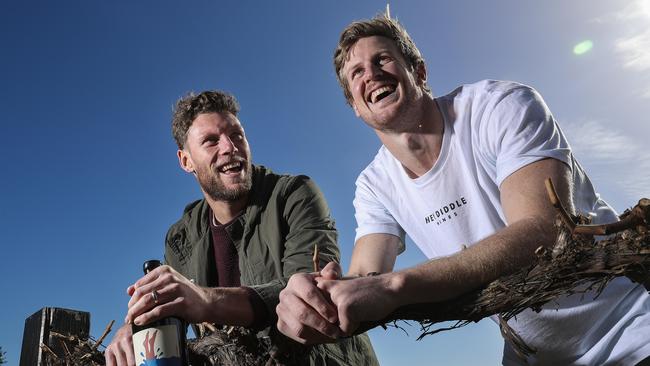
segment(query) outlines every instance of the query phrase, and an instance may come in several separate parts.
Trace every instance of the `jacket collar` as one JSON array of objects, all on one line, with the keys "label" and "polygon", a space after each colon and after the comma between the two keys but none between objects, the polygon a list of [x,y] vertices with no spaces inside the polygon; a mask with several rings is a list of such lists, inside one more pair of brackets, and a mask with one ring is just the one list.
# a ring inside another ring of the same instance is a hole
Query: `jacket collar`
[{"label": "jacket collar", "polygon": [[[247,205],[243,214],[228,227],[228,232],[233,231],[233,236],[240,236],[246,223],[252,217],[253,217],[268,203],[267,200],[268,195],[265,191],[273,187],[263,183],[270,171],[263,166],[259,166],[253,165],[252,178],[252,186],[249,195]],[[185,207],[184,212],[188,235],[188,239],[193,242],[201,239],[210,232],[210,214],[211,210],[205,198],[192,202]]]}]

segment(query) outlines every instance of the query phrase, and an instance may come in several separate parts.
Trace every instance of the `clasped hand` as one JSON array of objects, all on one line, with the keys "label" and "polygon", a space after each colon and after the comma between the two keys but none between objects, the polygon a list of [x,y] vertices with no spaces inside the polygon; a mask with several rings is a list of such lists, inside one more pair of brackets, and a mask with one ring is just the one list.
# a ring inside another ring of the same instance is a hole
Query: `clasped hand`
[{"label": "clasped hand", "polygon": [[380,320],[390,313],[397,305],[388,285],[388,275],[368,277],[342,278],[340,266],[332,261],[319,272],[294,274],[290,279],[286,287],[280,294],[280,302],[276,309],[278,316],[277,326],[280,331],[289,337],[302,344],[313,344],[335,342],[337,338],[353,335],[360,322]]}]

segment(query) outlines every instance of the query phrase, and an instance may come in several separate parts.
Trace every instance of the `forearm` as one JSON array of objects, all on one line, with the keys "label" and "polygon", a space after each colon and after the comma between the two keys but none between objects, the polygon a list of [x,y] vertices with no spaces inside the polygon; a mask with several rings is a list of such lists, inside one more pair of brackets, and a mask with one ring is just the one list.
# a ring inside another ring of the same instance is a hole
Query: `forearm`
[{"label": "forearm", "polygon": [[388,282],[395,292],[399,302],[399,306],[411,303],[444,301],[473,290],[502,276],[513,272],[531,263],[535,257],[534,252],[539,246],[547,246],[552,244],[555,236],[552,222],[535,218],[527,218],[518,221],[462,251],[454,255],[430,261],[412,268],[389,274]]},{"label": "forearm", "polygon": [[359,276],[364,276],[371,272],[380,273],[386,273],[391,272],[394,266],[396,258],[399,252],[400,242],[400,238],[396,236],[388,234],[370,234],[360,238],[355,244],[349,269],[347,275],[352,277]]},{"label": "forearm", "polygon": [[208,303],[205,316],[205,321],[223,325],[250,326],[255,320],[255,316],[249,290],[243,287],[216,287],[216,288],[206,288]]}]

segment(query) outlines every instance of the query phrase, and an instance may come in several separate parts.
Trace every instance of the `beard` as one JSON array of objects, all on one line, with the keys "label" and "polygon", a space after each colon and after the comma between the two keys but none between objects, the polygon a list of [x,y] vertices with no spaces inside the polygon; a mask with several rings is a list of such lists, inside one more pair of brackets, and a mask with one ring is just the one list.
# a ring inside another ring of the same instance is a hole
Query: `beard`
[{"label": "beard", "polygon": [[371,115],[368,117],[369,121],[363,120],[369,126],[379,131],[390,133],[400,133],[417,131],[418,127],[421,123],[426,112],[422,110],[426,105],[420,103],[424,97],[424,93],[417,94],[415,93],[405,93],[400,104],[392,111],[388,115],[374,116]]},{"label": "beard", "polygon": [[250,192],[252,185],[252,166],[249,160],[244,163],[245,174],[243,180],[234,187],[228,188],[221,179],[218,171],[209,168],[205,170],[201,169],[196,169],[197,179],[203,191],[215,201],[226,201],[228,202],[237,201],[244,197]]}]

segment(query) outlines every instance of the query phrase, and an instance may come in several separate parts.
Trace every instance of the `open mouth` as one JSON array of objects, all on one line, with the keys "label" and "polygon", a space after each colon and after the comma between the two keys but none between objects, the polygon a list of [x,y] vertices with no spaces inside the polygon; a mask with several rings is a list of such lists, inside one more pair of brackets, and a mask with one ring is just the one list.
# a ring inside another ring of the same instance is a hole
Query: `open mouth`
[{"label": "open mouth", "polygon": [[395,92],[396,88],[394,85],[387,85],[379,88],[370,93],[370,97],[369,99],[370,103],[376,103],[382,100]]},{"label": "open mouth", "polygon": [[233,174],[238,173],[242,170],[244,166],[243,162],[239,161],[234,161],[236,162],[230,162],[220,166],[218,169],[219,172],[225,174]]}]

